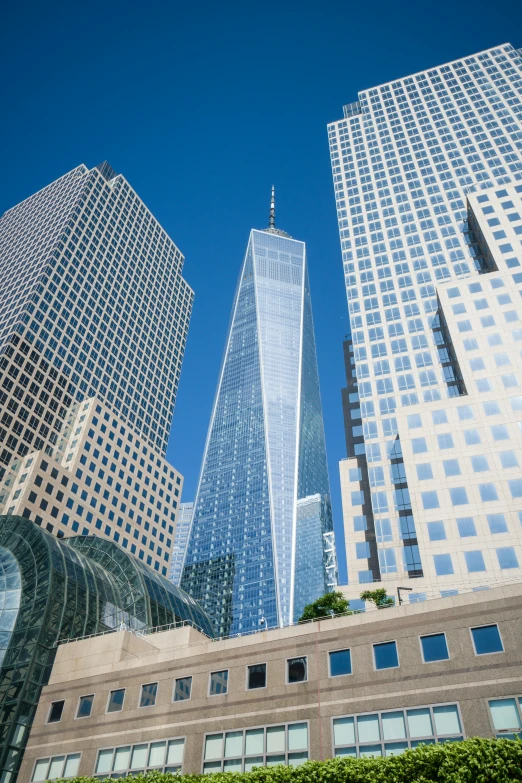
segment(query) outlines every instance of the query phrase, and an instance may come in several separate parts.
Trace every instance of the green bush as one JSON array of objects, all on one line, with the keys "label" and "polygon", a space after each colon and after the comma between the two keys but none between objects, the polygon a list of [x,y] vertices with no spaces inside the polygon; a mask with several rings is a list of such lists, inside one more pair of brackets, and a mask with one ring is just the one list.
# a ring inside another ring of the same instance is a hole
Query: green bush
[{"label": "green bush", "polygon": [[[283,766],[258,768],[248,773],[215,773],[211,776],[195,775],[174,776],[170,774],[153,772],[133,778],[133,783],[207,783],[298,783],[509,783],[522,780],[522,740],[472,738],[463,741],[421,746],[397,756],[385,758],[337,758],[326,761],[311,761],[299,767],[287,767]],[[67,783],[95,783],[94,778],[77,778]]]}]

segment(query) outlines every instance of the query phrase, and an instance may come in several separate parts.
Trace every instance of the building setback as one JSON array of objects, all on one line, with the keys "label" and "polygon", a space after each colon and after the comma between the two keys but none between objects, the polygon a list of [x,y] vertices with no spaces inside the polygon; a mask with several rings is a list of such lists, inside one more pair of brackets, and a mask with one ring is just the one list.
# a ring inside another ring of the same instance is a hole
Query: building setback
[{"label": "building setback", "polygon": [[19,779],[23,783],[78,775],[113,777],[154,769],[191,773],[250,770],[254,766],[291,765],[338,756],[395,755],[420,744],[455,740],[467,736],[514,736],[522,727],[521,606],[521,584],[326,620],[213,642],[193,629],[179,629],[139,638],[125,631],[60,646],[48,685],[42,694]]},{"label": "building setback", "polygon": [[181,583],[182,587],[206,608],[220,636],[288,624],[300,615],[304,605],[320,596],[335,583],[331,508],[309,284],[304,243],[275,228],[273,196],[268,229],[251,231],[235,297],[229,332],[205,449]]},{"label": "building setback", "polygon": [[522,53],[508,44],[359,93],[359,100],[345,107],[343,119],[329,126],[331,157],[350,319],[351,333],[345,347],[350,369],[344,404],[348,454],[341,467],[350,595],[358,595],[361,583],[380,582],[392,589],[411,578],[412,600],[421,600],[428,594],[491,584],[519,575],[522,556],[519,519],[522,454],[519,448],[518,409],[520,370],[517,321],[521,316],[518,270],[522,257],[522,97]]},{"label": "building setback", "polygon": [[164,460],[194,294],[182,278],[183,256],[124,178],[105,163],[90,170],[81,165],[5,213],[0,219],[0,511],[27,516],[56,535],[93,534],[112,539],[165,576],[168,572],[181,485],[181,475]]}]

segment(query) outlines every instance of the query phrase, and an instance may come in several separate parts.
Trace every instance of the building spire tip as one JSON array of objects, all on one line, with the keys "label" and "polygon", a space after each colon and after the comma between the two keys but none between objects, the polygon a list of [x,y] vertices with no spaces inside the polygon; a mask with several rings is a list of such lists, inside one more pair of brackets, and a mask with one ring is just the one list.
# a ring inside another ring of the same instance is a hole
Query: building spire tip
[{"label": "building spire tip", "polygon": [[272,185],[271,196],[270,208],[269,217],[269,228],[274,230],[275,226],[275,187],[276,186]]}]

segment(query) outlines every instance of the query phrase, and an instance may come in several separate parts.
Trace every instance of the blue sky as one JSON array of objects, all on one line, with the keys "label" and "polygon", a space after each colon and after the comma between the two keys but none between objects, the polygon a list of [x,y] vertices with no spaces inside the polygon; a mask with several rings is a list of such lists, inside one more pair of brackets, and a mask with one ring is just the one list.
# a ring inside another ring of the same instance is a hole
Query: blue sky
[{"label": "blue sky", "polygon": [[505,42],[522,47],[522,4],[517,0],[443,0],[437,3],[332,0],[209,2],[93,0],[84,3],[28,1],[4,6],[0,34],[2,90],[0,213],[83,161],[89,168],[106,159],[128,180],[186,256],[185,275],[196,295],[168,455],[185,476],[184,500],[192,499],[195,490],[237,277],[251,227],[265,227],[271,186],[276,183],[278,225],[307,243],[322,394],[336,527],[342,523],[337,462],[345,456],[340,389],[344,382],[342,342],[348,323],[327,146],[326,123],[341,117],[343,104],[357,99],[357,91]]}]

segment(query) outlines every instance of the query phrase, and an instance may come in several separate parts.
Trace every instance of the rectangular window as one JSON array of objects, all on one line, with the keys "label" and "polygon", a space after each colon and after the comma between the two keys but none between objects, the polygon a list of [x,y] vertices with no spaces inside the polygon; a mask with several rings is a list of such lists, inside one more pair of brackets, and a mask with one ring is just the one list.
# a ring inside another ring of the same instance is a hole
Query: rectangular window
[{"label": "rectangular window", "polygon": [[62,755],[38,759],[35,763],[31,779],[31,783],[43,783],[43,781],[77,777],[81,755],[80,753],[72,753],[74,754]]},{"label": "rectangular window", "polygon": [[447,660],[449,659],[449,654],[446,637],[444,633],[437,634],[433,634],[420,637],[423,661],[426,663]]},{"label": "rectangular window", "polygon": [[265,688],[267,684],[267,668],[266,663],[262,663],[258,664],[247,666],[247,689],[249,690],[261,688]]},{"label": "rectangular window", "polygon": [[158,683],[156,682],[143,685],[142,686],[141,690],[139,707],[145,707],[154,706],[156,702]]},{"label": "rectangular window", "polygon": [[109,697],[107,709],[108,713],[114,712],[118,712],[122,710],[125,696],[125,689],[118,689],[110,692]]},{"label": "rectangular window", "polygon": [[503,644],[497,623],[492,625],[482,626],[471,628],[471,632],[475,653],[477,655],[481,655],[504,652]]},{"label": "rectangular window", "polygon": [[378,670],[393,668],[397,668],[399,665],[397,646],[395,641],[391,641],[372,645],[373,646],[375,669]]},{"label": "rectangular window", "polygon": [[210,673],[209,688],[209,695],[223,695],[227,693],[228,689],[228,670],[223,670]]},{"label": "rectangular window", "polygon": [[98,753],[95,769],[95,776],[106,778],[116,778],[132,776],[154,770],[164,772],[177,773],[181,772],[182,766],[185,740],[181,738],[176,738],[145,743],[100,749]]},{"label": "rectangular window", "polygon": [[240,772],[249,771],[256,766],[273,766],[280,765],[299,766],[309,759],[309,731],[307,722],[294,723],[228,731],[205,735],[203,754],[203,773],[223,772]]},{"label": "rectangular window", "polygon": [[188,700],[191,698],[191,694],[192,678],[191,676],[181,678],[177,678],[175,681],[173,699],[174,702]]},{"label": "rectangular window", "polygon": [[51,703],[48,716],[47,723],[53,723],[61,721],[64,705],[64,700],[60,700]]},{"label": "rectangular window", "polygon": [[439,554],[433,556],[435,571],[438,576],[445,575],[449,575],[454,573],[454,570],[452,562],[451,554]]},{"label": "rectangular window", "polygon": [[344,650],[340,650],[329,652],[329,666],[330,676],[333,677],[352,674],[351,652],[349,648]]},{"label": "rectangular window", "polygon": [[307,681],[307,657],[299,657],[297,658],[293,658],[287,659],[287,683],[298,683]]},{"label": "rectangular window", "polygon": [[333,752],[336,757],[374,757],[398,755],[410,748],[414,748],[421,744],[426,744],[463,739],[462,723],[458,704],[453,703],[410,709],[402,709],[376,713],[345,716],[334,718],[332,724]]},{"label": "rectangular window", "polygon": [[78,705],[76,717],[81,718],[90,717],[92,710],[93,703],[94,699],[94,694],[89,695],[80,697]]},{"label": "rectangular window", "polygon": [[486,571],[484,559],[482,552],[483,551],[478,550],[470,551],[464,552],[464,555],[468,573],[481,572]]},{"label": "rectangular window", "polygon": [[513,739],[517,736],[521,737],[522,722],[521,717],[521,698],[509,697],[511,698],[495,699],[489,701],[489,706],[492,723],[496,732],[500,732],[497,736],[497,738],[503,737]]}]

